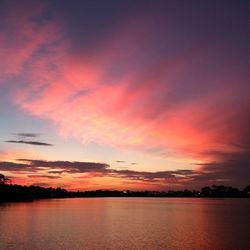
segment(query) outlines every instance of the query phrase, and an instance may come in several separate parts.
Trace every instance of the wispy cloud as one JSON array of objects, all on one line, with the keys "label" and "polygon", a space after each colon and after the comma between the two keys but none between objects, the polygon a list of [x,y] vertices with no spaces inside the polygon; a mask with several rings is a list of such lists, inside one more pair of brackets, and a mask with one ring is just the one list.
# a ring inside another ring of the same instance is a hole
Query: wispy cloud
[{"label": "wispy cloud", "polygon": [[29,178],[40,178],[38,179],[43,178],[53,179],[57,179],[61,178],[61,176],[49,175],[28,175]]},{"label": "wispy cloud", "polygon": [[[105,37],[95,50],[86,55],[80,50],[76,53],[70,53],[75,41],[70,39],[62,39],[63,33],[55,32],[57,36],[50,35],[47,40],[40,40],[46,49],[41,58],[31,54],[29,58],[30,63],[25,65],[23,77],[28,79],[25,86],[19,85],[14,92],[14,99],[21,109],[25,110],[36,116],[52,120],[58,127],[60,133],[74,137],[85,142],[93,141],[100,144],[146,151],[155,154],[195,157],[200,160],[206,160],[202,155],[206,149],[222,148],[226,151],[234,151],[240,149],[232,143],[239,143],[238,133],[234,133],[236,128],[230,123],[243,111],[247,114],[250,103],[248,96],[248,72],[245,66],[246,58],[239,58],[237,53],[230,46],[234,47],[234,43],[225,47],[219,39],[214,41],[201,43],[197,40],[190,41],[183,47],[175,46],[172,39],[177,39],[169,22],[163,18],[165,13],[160,11],[161,19],[153,19],[158,13],[156,9],[150,17],[142,14],[139,22],[135,13],[129,14],[131,22],[122,19],[113,29],[110,36]],[[164,24],[170,34],[162,37],[162,32],[156,28]],[[26,20],[28,28],[34,26],[28,14]],[[155,56],[155,47],[159,49],[159,56]],[[237,127],[241,127],[241,122],[236,119]],[[50,65],[54,65],[53,70],[48,70]],[[63,24],[58,21],[54,23],[59,26]],[[227,61],[228,53],[232,58]],[[136,46],[135,53],[130,52]],[[243,67],[234,67],[235,63]],[[41,77],[47,79],[40,82]],[[165,46],[170,43],[175,47],[169,46]],[[165,54],[163,59],[162,50]]]},{"label": "wispy cloud", "polygon": [[35,138],[40,136],[40,134],[36,133],[14,133],[14,135],[17,135],[19,137],[31,138]]},{"label": "wispy cloud", "polygon": [[8,140],[4,142],[10,143],[25,144],[33,145],[38,146],[53,146],[53,144],[42,142],[38,141],[34,141],[20,140]]},{"label": "wispy cloud", "polygon": [[109,165],[104,163],[90,162],[86,162],[72,161],[74,162],[68,161],[46,161],[42,160],[22,159],[17,159],[18,161],[27,163],[30,166],[36,168],[45,168],[49,170],[50,169],[59,169],[65,172],[70,173],[76,173],[95,172],[106,172],[109,167]]},{"label": "wispy cloud", "polygon": [[25,144],[37,146],[53,146],[53,144],[36,140],[29,140],[32,138],[36,138],[40,136],[40,134],[36,133],[14,133],[18,138],[19,139],[9,140],[4,141],[8,143]]},{"label": "wispy cloud", "polygon": [[[228,161],[209,163],[202,165],[199,170],[183,169],[164,171],[138,171],[125,169],[123,170],[112,169],[108,164],[93,162],[81,162],[59,161],[49,161],[29,159],[18,159],[14,162],[8,161],[0,161],[0,171],[24,174],[30,179],[34,178],[38,179],[43,178],[54,180],[68,178],[71,176],[76,176],[81,179],[108,178],[114,178],[126,181],[131,181],[141,183],[141,184],[146,183],[154,185],[159,185],[163,186],[176,185],[188,187],[201,187],[206,185],[217,184],[224,182],[228,184],[233,183],[239,185],[239,180],[242,180],[242,185],[247,184],[248,180],[249,171],[248,167],[250,163],[248,159],[243,159],[241,156],[238,161],[228,160]],[[79,174],[85,174],[83,175],[79,177]]]},{"label": "wispy cloud", "polygon": [[46,187],[50,187],[50,184],[43,182],[34,182],[30,184],[33,186]]},{"label": "wispy cloud", "polygon": [[0,170],[2,171],[19,172],[27,171],[28,172],[35,172],[41,170],[41,168],[32,166],[32,165],[24,163],[18,162],[20,163],[8,161],[1,161],[0,164]]},{"label": "wispy cloud", "polygon": [[[167,157],[186,157],[190,163],[194,161],[203,163],[196,172],[187,173],[162,171],[155,173],[125,170],[117,171],[109,169],[107,165],[100,165],[96,163],[27,161],[27,168],[45,167],[49,169],[60,168],[72,173],[97,171],[126,178],[135,179],[154,180],[158,178],[195,181],[216,181],[224,178],[240,182],[249,180],[250,138],[250,109],[249,84],[248,29],[247,22],[249,14],[243,4],[238,6],[240,15],[236,15],[235,10],[231,5],[227,8],[220,3],[212,18],[206,4],[199,7],[199,11],[193,13],[193,18],[188,19],[178,7],[158,3],[152,8],[146,4],[142,13],[126,11],[119,20],[115,20],[108,28],[109,33],[99,39],[86,39],[86,33],[80,33],[77,27],[69,28],[67,10],[62,11],[62,16],[54,15],[47,19],[45,4],[20,4],[17,0],[16,4],[10,5],[0,19],[4,26],[4,31],[0,39],[1,60],[0,65],[0,84],[11,84],[5,80],[18,76],[24,83],[16,84],[11,82],[12,100],[20,109],[35,116],[52,121],[58,129],[58,133],[86,142],[92,142],[119,148],[134,149]],[[26,139],[10,140],[6,142],[42,146],[52,146],[52,144],[28,139],[38,137],[31,133],[18,133]],[[77,20],[81,20],[83,14],[76,12]],[[18,167],[9,163],[10,168]],[[45,20],[37,20],[37,15]],[[230,27],[228,20],[233,23]]]}]

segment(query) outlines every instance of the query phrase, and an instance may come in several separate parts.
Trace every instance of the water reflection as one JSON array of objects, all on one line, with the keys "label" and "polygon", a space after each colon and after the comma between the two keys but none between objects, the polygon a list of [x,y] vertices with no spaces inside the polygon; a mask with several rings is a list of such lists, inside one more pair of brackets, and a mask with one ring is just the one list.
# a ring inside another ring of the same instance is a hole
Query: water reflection
[{"label": "water reflection", "polygon": [[218,249],[250,249],[250,244],[248,240],[250,223],[249,215],[250,199],[223,199],[147,198],[83,198],[81,199],[58,199],[19,203],[5,203],[0,206],[0,235],[1,249],[128,249]]}]

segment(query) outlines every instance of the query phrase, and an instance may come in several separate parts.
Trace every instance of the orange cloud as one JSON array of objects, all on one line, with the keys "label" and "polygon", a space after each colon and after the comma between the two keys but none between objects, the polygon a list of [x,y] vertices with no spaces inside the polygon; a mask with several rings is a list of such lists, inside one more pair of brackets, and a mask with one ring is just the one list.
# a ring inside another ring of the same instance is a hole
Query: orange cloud
[{"label": "orange cloud", "polygon": [[[218,55],[216,51],[222,49],[220,45],[209,43],[184,46],[181,50],[170,42],[171,26],[166,26],[167,35],[162,38],[157,29],[159,20],[154,22],[145,15],[141,15],[138,20],[132,13],[128,20],[116,25],[110,36],[106,36],[97,47],[87,53],[83,49],[73,53],[74,41],[66,38],[61,31],[61,23],[54,20],[41,23],[31,21],[32,12],[26,12],[22,6],[18,5],[16,12],[10,14],[10,18],[6,17],[6,21],[12,29],[11,36],[19,38],[13,43],[8,43],[8,36],[1,36],[0,43],[4,60],[3,75],[20,74],[26,83],[13,88],[13,100],[21,109],[29,112],[33,115],[52,121],[57,127],[61,135],[76,138],[84,143],[95,142],[104,145],[141,150],[158,154],[190,157],[190,162],[195,161],[202,162],[218,160],[222,155],[218,156],[218,151],[227,154],[244,152],[249,145],[244,139],[249,123],[247,115],[249,111],[250,101],[248,95],[247,77],[232,63],[227,61],[223,51]],[[36,15],[43,11],[40,6],[34,10]],[[165,52],[163,59],[160,55]],[[14,18],[14,14],[21,18]],[[158,42],[163,40],[166,44]],[[240,123],[240,118],[245,121]],[[223,67],[217,64],[222,63]]]}]

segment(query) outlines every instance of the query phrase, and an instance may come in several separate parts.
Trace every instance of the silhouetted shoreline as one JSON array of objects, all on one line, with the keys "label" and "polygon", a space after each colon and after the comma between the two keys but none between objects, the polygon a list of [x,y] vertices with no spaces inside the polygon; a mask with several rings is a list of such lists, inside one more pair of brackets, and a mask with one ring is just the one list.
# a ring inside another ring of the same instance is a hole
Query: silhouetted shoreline
[{"label": "silhouetted shoreline", "polygon": [[209,197],[214,198],[250,198],[250,186],[248,186],[242,190],[232,187],[228,187],[221,185],[216,186],[216,185],[204,187],[200,191],[192,190],[173,191],[171,190],[165,192],[159,191],[132,191],[128,190],[124,191],[110,190],[80,191],[67,191],[66,189],[58,188],[47,188],[36,186],[24,186],[13,184],[6,184],[2,183],[0,186],[0,202],[13,201],[29,201],[39,199],[61,198],[94,197],[160,197],[180,197],[205,198]]}]

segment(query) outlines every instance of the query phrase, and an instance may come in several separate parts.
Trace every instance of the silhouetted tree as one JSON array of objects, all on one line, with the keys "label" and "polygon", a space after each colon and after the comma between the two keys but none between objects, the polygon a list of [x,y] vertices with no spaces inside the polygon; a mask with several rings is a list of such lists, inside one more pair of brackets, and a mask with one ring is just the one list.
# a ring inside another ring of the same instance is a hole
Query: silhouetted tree
[{"label": "silhouetted tree", "polygon": [[223,197],[227,194],[226,193],[227,188],[223,185],[220,185],[216,186],[218,185],[213,185],[212,188],[212,192],[213,196],[218,197]]},{"label": "silhouetted tree", "polygon": [[6,177],[2,174],[0,174],[0,184],[3,185],[9,182],[10,180],[10,179]]},{"label": "silhouetted tree", "polygon": [[80,191],[75,192],[60,188],[56,188],[48,187],[48,188],[36,186],[24,186],[13,184],[8,183],[10,180],[2,174],[0,174],[0,202],[11,201],[19,201],[39,199],[58,198],[83,197],[224,197],[243,197],[250,198],[250,184],[242,190],[229,186],[228,187],[221,185],[214,185],[211,187],[208,186],[204,187],[199,191],[194,190],[192,191],[187,189],[175,191],[171,190],[167,191],[132,191],[128,190],[126,191],[110,190]]},{"label": "silhouetted tree", "polygon": [[212,191],[211,187],[207,186],[205,188],[204,186],[201,190],[201,195],[204,196],[208,197],[211,196],[212,192]]},{"label": "silhouetted tree", "polygon": [[240,196],[240,190],[237,188],[229,186],[228,188],[227,186],[227,191],[226,192],[227,196],[235,197],[236,196]]},{"label": "silhouetted tree", "polygon": [[248,185],[243,191],[246,196],[250,197],[250,185]]}]

